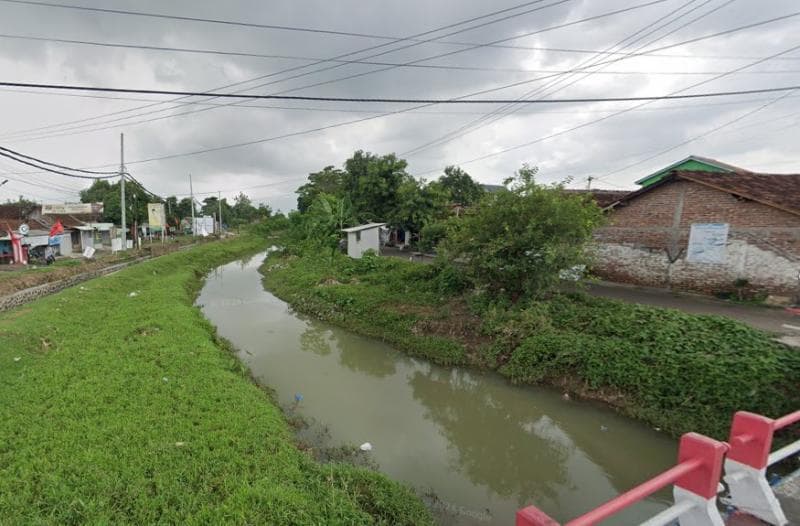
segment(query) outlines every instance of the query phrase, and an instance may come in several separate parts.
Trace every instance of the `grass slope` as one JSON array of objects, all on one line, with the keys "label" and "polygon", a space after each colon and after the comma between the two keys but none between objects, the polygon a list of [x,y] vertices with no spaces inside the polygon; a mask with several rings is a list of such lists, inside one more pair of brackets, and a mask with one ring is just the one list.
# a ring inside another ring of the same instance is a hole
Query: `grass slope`
[{"label": "grass slope", "polygon": [[725,440],[734,411],[749,410],[775,417],[800,407],[800,354],[771,340],[770,336],[728,318],[692,315],[673,310],[634,305],[579,294],[554,296],[548,300],[514,305],[491,303],[478,293],[451,293],[463,283],[457,271],[388,258],[303,257],[291,256],[273,257],[262,268],[268,288],[301,311],[387,341],[411,353],[420,355],[440,364],[464,364],[494,369],[516,382],[555,384],[585,396],[607,401],[624,412],[676,435],[689,431],[702,432]]},{"label": "grass slope", "polygon": [[0,315],[0,523],[49,524],[220,524],[430,524],[429,512],[409,490],[379,474],[343,465],[319,465],[297,449],[281,411],[249,379],[239,362],[215,340],[213,328],[191,304],[201,278],[211,267],[266,245],[252,236],[209,244],[147,262]]}]

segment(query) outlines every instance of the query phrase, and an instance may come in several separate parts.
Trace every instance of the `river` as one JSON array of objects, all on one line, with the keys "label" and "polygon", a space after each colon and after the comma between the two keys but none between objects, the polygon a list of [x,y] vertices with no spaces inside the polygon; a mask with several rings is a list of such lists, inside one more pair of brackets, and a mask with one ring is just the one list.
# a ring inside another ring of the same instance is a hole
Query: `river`
[{"label": "river", "polygon": [[[512,525],[516,509],[532,502],[561,522],[571,519],[674,464],[678,442],[597,403],[565,400],[552,389],[513,385],[497,374],[456,367],[441,367],[406,355],[385,344],[294,313],[286,303],[264,290],[259,270],[264,254],[221,266],[209,274],[197,302],[221,335],[233,343],[258,382],[275,390],[282,406],[293,406],[304,417],[325,425],[334,444],[373,444],[369,455],[388,476],[408,483],[422,493],[436,494],[433,508],[442,523],[461,525]],[[661,493],[604,524],[635,524],[665,508],[670,502],[669,492]]]}]

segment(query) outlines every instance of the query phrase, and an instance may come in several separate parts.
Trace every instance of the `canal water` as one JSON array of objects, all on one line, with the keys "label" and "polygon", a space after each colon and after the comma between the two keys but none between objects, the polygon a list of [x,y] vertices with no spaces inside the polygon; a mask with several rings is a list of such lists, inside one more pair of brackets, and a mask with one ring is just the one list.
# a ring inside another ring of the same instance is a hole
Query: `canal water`
[{"label": "canal water", "polygon": [[[564,400],[560,393],[549,389],[513,385],[500,376],[469,369],[440,367],[406,355],[376,340],[362,337],[295,313],[284,302],[264,290],[259,270],[264,254],[219,267],[209,275],[197,302],[221,335],[232,342],[258,382],[275,390],[282,405],[293,406],[297,393],[303,397],[295,409],[300,415],[327,426],[333,445],[372,443],[369,455],[385,473],[416,488],[422,494],[436,494],[433,508],[442,523],[461,525],[513,525],[515,510],[532,502],[560,521],[571,519],[674,464],[677,442],[596,403]],[[669,492],[650,499],[605,524],[635,524],[668,506]]]}]

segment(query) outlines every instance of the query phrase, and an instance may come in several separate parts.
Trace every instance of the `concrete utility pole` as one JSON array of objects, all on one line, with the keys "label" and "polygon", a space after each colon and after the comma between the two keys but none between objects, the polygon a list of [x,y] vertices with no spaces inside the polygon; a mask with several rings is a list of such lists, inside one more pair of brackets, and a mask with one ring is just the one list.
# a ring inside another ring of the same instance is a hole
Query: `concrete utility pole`
[{"label": "concrete utility pole", "polygon": [[195,227],[195,218],[194,201],[192,183],[192,177],[189,173],[190,192],[191,206],[191,211],[192,225],[191,225],[193,237],[196,236]]},{"label": "concrete utility pole", "polygon": [[221,197],[221,193],[222,192],[218,191],[218,205],[219,213],[218,211],[219,227],[219,231],[220,237],[222,234],[222,210]]},{"label": "concrete utility pole", "polygon": [[120,135],[120,185],[121,207],[121,220],[122,238],[121,236],[122,243],[121,250],[126,250],[127,248],[126,233],[127,235],[126,226],[126,209],[125,186],[125,173],[126,171],[124,163],[124,135],[122,132]]}]

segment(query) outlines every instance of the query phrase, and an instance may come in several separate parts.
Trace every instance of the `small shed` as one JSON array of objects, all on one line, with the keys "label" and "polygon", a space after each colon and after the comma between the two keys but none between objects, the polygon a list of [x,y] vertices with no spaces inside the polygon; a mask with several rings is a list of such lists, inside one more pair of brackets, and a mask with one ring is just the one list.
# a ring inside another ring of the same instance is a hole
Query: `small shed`
[{"label": "small shed", "polygon": [[359,259],[366,251],[371,250],[380,253],[380,231],[381,227],[385,226],[385,223],[369,223],[363,225],[342,229],[347,235],[347,252],[349,257]]}]

